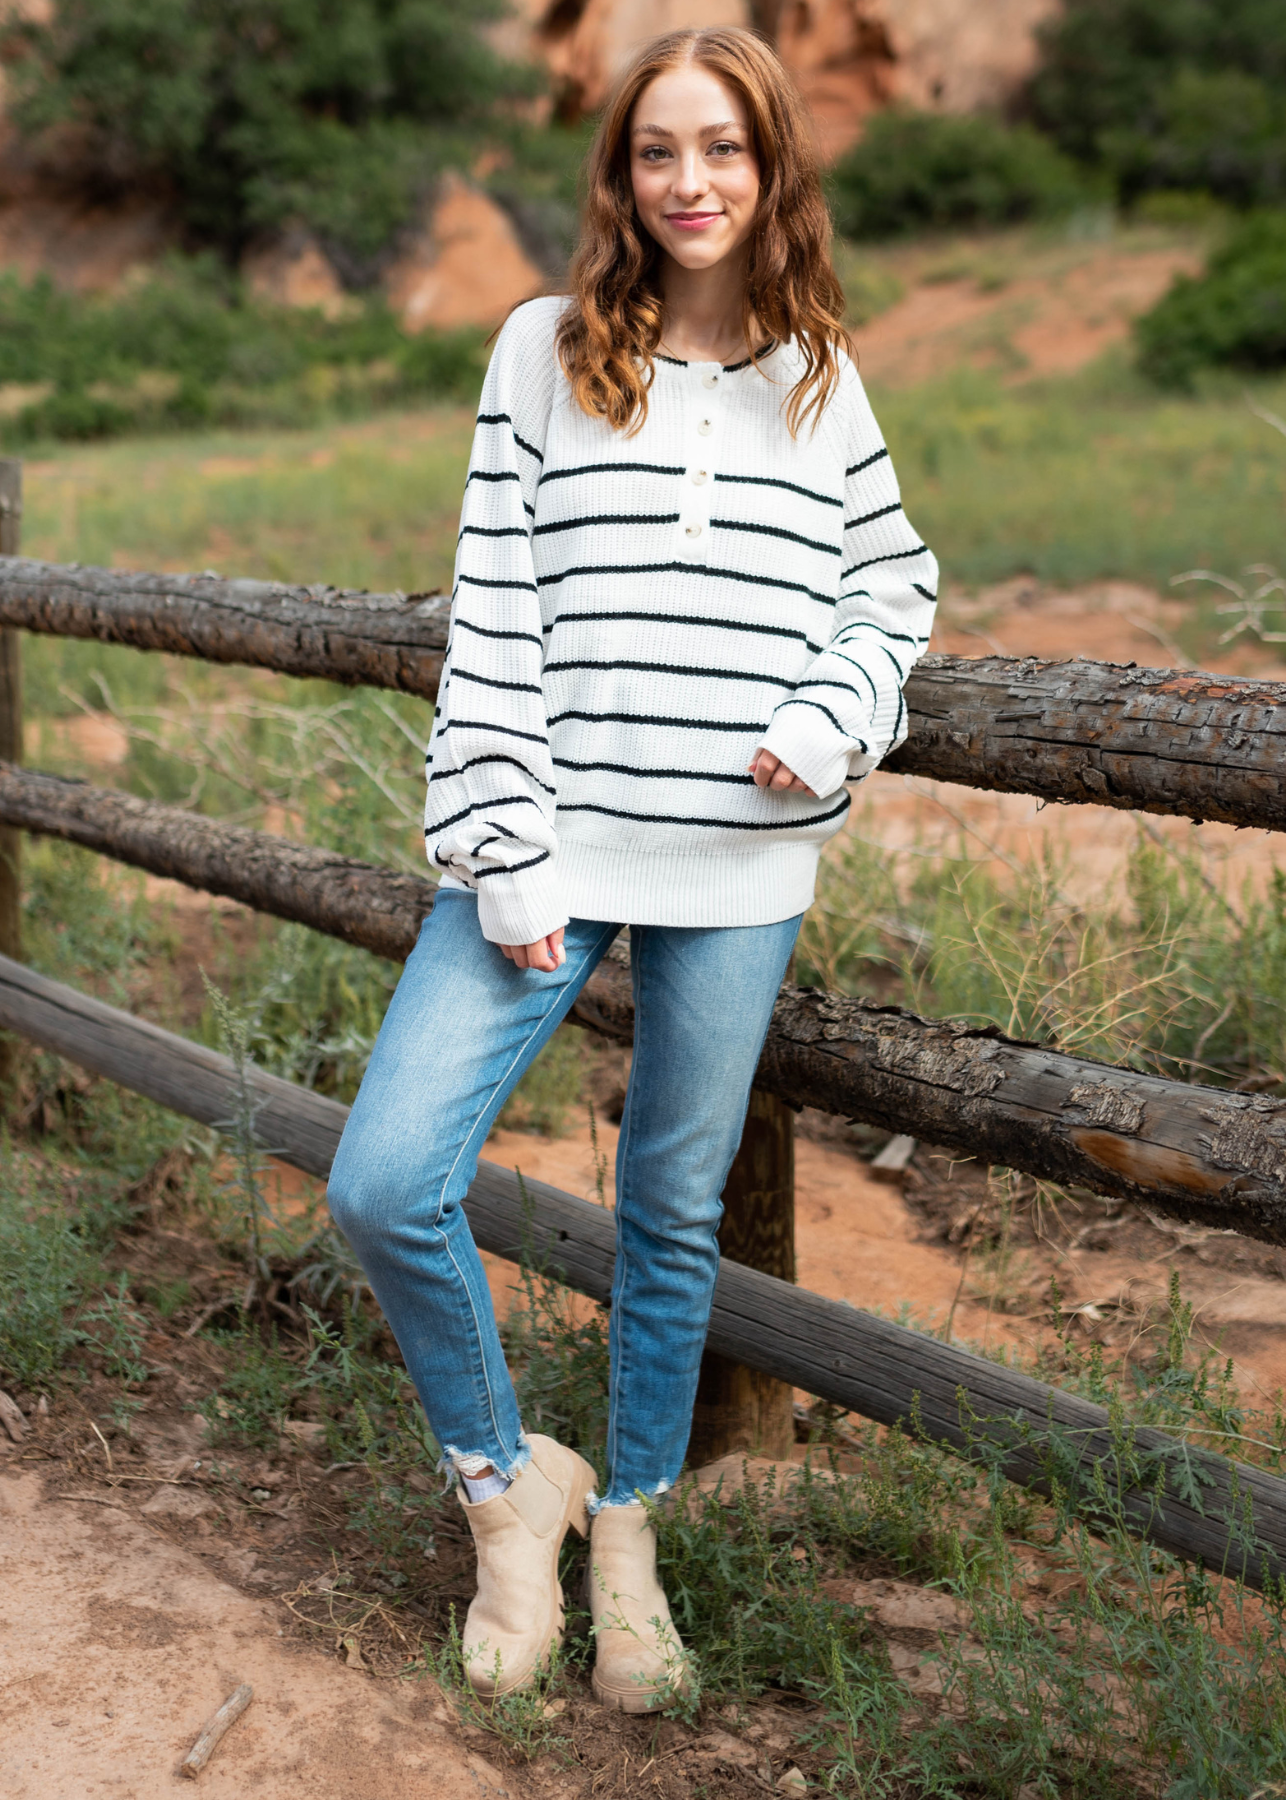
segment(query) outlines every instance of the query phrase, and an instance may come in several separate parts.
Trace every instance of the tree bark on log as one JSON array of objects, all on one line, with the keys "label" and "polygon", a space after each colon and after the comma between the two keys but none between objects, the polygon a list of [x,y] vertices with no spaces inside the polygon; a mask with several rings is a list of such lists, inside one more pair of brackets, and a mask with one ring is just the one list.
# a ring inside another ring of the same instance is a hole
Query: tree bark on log
[{"label": "tree bark on log", "polygon": [[911,735],[882,767],[982,789],[1031,794],[1049,801],[1094,804],[1281,830],[1286,824],[1286,683],[1080,660],[1056,662],[995,656],[975,659],[928,655],[914,667],[906,689]]},{"label": "tree bark on log", "polygon": [[449,601],[440,594],[372,594],[321,586],[294,586],[211,575],[165,575],[50,564],[14,557],[0,561],[0,623],[40,633],[112,643],[213,661],[265,667],[296,676],[388,688],[432,699],[436,693],[446,641]]},{"label": "tree bark on log", "polygon": [[[1166,1549],[1258,1587],[1286,1578],[1286,1481],[1142,1427],[1113,1431],[1105,1410],[1005,1367],[727,1260],[721,1264],[707,1343],[715,1352],[888,1426],[896,1424],[975,1460],[995,1462],[1010,1479],[1047,1494],[1057,1482],[1092,1527],[1105,1517],[1096,1475],[1119,1497],[1123,1524]],[[237,1074],[231,1060],[0,957],[0,1025],[206,1125],[225,1122],[236,1107]],[[513,1262],[527,1253],[561,1281],[601,1302],[610,1295],[616,1241],[611,1212],[484,1161],[467,1195],[466,1210],[478,1245]],[[332,1100],[255,1070],[251,1072],[257,1136],[279,1158],[319,1178],[326,1178],[349,1109]],[[1178,1485],[1203,1497],[1200,1509],[1174,1491]]]},{"label": "tree bark on log", "polygon": [[[1051,801],[1096,804],[1272,829],[1286,829],[1286,683],[1097,662],[929,655],[916,665],[907,684],[909,739],[882,765],[887,769],[985,789],[1032,794]],[[438,595],[371,595],[323,587],[295,587],[207,575],[157,575],[48,564],[16,558],[0,560],[0,624],[354,684],[375,685],[434,699],[446,643],[449,602]]]},{"label": "tree bark on log", "polygon": [[[1286,1243],[1286,1102],[1182,1083],[1007,1038],[996,1029],[922,1018],[902,1009],[787,985],[781,990],[755,1083],[793,1107],[811,1106],[956,1150],[980,1161],[1143,1204],[1184,1220],[1230,1229],[1277,1244]],[[0,822],[74,842],[124,862],[307,925],[397,961],[408,955],[435,894],[430,882],[109,790],[0,765]],[[573,1021],[623,1043],[633,1040],[633,1005],[628,968],[610,954],[586,985],[571,1015]]]}]

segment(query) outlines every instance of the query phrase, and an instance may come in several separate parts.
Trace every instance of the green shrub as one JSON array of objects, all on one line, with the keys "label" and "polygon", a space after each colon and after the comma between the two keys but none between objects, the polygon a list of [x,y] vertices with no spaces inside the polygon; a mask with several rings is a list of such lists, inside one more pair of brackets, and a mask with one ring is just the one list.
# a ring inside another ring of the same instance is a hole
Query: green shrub
[{"label": "green shrub", "polygon": [[1069,210],[1085,197],[1084,185],[1069,161],[1033,129],[983,115],[943,115],[896,110],[872,118],[860,142],[841,160],[831,176],[836,225],[842,235],[863,239],[889,238],[925,229],[972,225],[998,225]]},{"label": "green shrub", "polygon": [[437,172],[448,162],[468,161],[474,136],[501,104],[533,93],[535,72],[508,61],[491,45],[483,29],[504,15],[503,0],[203,0],[62,0],[47,16],[9,6],[6,82],[12,93],[11,116],[33,147],[49,145],[63,170],[100,195],[150,189],[171,195],[191,236],[234,258],[253,234],[298,219],[315,231],[345,280],[354,287],[372,286],[384,254]]},{"label": "green shrub", "polygon": [[1269,203],[1286,195],[1286,10],[1275,0],[1067,0],[1045,29],[1042,65],[1030,89],[1034,117],[1068,155],[1109,172],[1126,201],[1155,188],[1206,189],[1238,204]]},{"label": "green shrub", "polygon": [[1178,277],[1167,295],[1134,325],[1140,369],[1161,385],[1174,388],[1190,388],[1194,374],[1203,366],[1222,365],[1258,371],[1286,367],[1286,213],[1268,213],[1250,218],[1211,258],[1202,277]]},{"label": "green shrub", "polygon": [[87,440],[114,437],[136,429],[184,429],[262,421],[295,425],[359,413],[399,399],[470,399],[478,390],[486,363],[478,330],[407,335],[381,300],[354,301],[345,315],[331,320],[319,313],[253,301],[209,255],[170,261],[117,296],[87,297],[58,291],[45,275],[28,284],[15,275],[0,276],[0,389],[8,386],[18,409],[0,417],[0,436],[15,446],[48,439]]}]

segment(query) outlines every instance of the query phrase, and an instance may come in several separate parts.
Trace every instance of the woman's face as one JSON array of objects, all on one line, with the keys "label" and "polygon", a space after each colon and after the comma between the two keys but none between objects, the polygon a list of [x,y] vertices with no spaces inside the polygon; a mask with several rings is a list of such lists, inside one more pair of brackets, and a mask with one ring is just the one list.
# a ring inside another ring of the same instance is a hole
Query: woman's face
[{"label": "woman's face", "polygon": [[713,268],[748,241],[759,197],[760,180],[744,100],[700,65],[691,64],[662,72],[642,91],[633,109],[630,125],[630,165],[635,202],[643,225],[662,250],[687,270]]}]

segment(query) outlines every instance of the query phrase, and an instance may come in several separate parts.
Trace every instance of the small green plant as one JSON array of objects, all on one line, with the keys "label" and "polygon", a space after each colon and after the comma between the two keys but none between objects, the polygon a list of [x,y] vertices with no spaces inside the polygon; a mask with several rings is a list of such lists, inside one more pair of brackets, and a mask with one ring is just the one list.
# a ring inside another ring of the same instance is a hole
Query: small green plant
[{"label": "small green plant", "polygon": [[451,1699],[458,1717],[465,1723],[491,1731],[513,1751],[527,1759],[550,1753],[558,1757],[570,1743],[557,1724],[567,1701],[554,1698],[562,1682],[565,1664],[562,1651],[556,1646],[529,1685],[512,1693],[488,1699],[479,1695],[469,1681],[459,1626],[452,1606],[444,1639],[427,1657],[424,1666]]},{"label": "small green plant", "polygon": [[7,1141],[0,1145],[0,1369],[23,1386],[36,1387],[53,1379],[78,1341],[74,1312],[102,1267],[66,1199],[43,1182],[27,1160],[15,1153]]},{"label": "small green plant", "polygon": [[299,1358],[281,1347],[274,1327],[266,1341],[252,1328],[235,1332],[209,1334],[226,1355],[229,1366],[217,1390],[203,1401],[199,1409],[208,1422],[213,1440],[264,1448],[275,1447],[296,1399],[307,1387]]},{"label": "small green plant", "polygon": [[256,1020],[231,1006],[226,997],[202,969],[203,985],[217,1020],[223,1049],[233,1062],[233,1114],[217,1126],[233,1157],[233,1173],[223,1185],[240,1213],[240,1223],[246,1248],[248,1283],[244,1306],[263,1299],[272,1275],[268,1251],[268,1239],[275,1233],[277,1222],[267,1202],[262,1183],[267,1164],[255,1124],[266,1102],[255,1094],[251,1077]]}]

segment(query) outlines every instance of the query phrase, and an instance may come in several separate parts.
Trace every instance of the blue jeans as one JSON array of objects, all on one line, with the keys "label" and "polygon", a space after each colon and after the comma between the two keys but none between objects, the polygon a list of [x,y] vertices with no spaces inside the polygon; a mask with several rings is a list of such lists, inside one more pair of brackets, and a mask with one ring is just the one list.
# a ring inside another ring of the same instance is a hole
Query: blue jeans
[{"label": "blue jeans", "polygon": [[[618,932],[615,923],[572,920],[565,932],[566,963],[554,973],[518,969],[481,935],[474,895],[440,891],[392,999],[332,1168],[328,1196],[333,1216],[355,1250],[396,1337],[443,1455],[465,1474],[488,1464],[514,1475],[529,1455],[497,1329],[488,1284],[462,1206],[486,1139],[507,1097],[548,1040]],[[636,1045],[617,1154],[617,1249],[610,1318],[611,1376],[607,1484],[601,1503],[614,1505],[666,1491],[681,1471],[717,1270],[721,1193],[739,1142],[753,1075],[801,920],[763,926],[713,929],[631,928]]]}]

